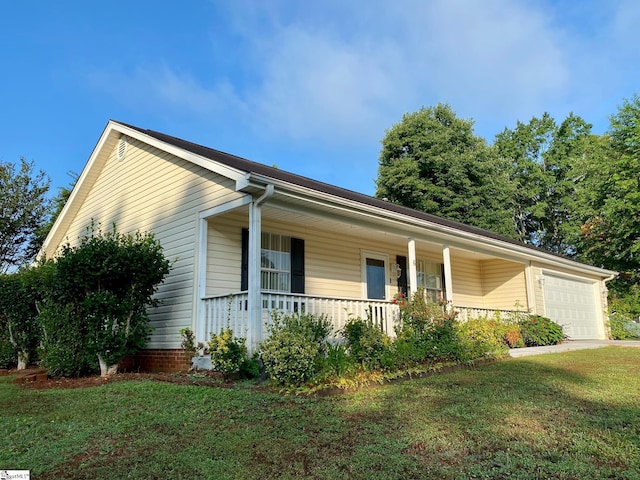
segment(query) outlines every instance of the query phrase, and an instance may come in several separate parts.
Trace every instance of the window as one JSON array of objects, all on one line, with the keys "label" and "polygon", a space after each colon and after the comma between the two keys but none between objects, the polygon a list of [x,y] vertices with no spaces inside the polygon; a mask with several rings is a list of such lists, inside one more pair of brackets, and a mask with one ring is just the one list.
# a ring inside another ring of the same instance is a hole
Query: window
[{"label": "window", "polygon": [[417,260],[416,264],[417,274],[417,287],[424,289],[428,301],[435,301],[444,298],[443,292],[442,269],[442,265],[438,263],[421,260]]},{"label": "window", "polygon": [[[305,285],[304,240],[274,233],[262,232],[261,237],[261,266],[260,271],[261,289],[266,291],[279,292],[304,293]],[[249,257],[248,251],[249,237],[249,229],[242,229],[241,290],[246,291],[248,287]]]},{"label": "window", "polygon": [[283,235],[263,232],[261,240],[261,286],[263,290],[283,292],[290,292],[291,262],[291,238]]}]

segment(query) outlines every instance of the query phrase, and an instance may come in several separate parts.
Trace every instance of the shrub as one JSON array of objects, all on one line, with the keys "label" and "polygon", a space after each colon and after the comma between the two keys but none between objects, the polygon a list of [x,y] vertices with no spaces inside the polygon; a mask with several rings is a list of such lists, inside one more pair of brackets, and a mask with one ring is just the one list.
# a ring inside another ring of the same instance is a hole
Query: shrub
[{"label": "shrub", "polygon": [[609,306],[609,319],[610,335],[612,339],[620,340],[636,338],[640,338],[640,325],[633,320],[640,318],[640,285],[632,285],[623,297],[612,297]]},{"label": "shrub", "polygon": [[554,345],[562,342],[564,338],[562,327],[548,318],[537,315],[529,315],[528,319],[522,320],[519,324],[521,333],[524,343],[527,347],[536,346]]},{"label": "shrub", "polygon": [[471,360],[490,357],[500,356],[505,353],[506,347],[503,343],[502,325],[496,321],[483,318],[478,319],[471,319],[461,325],[460,330],[461,339],[464,347],[463,354],[466,360]]},{"label": "shrub", "polygon": [[[45,315],[45,351],[48,367],[57,370],[56,362],[66,365],[62,370],[81,371],[85,368],[84,362],[87,356],[97,358],[103,376],[116,371],[118,362],[127,354],[135,353],[143,347],[151,331],[146,308],[160,304],[153,296],[169,270],[169,261],[164,257],[161,246],[151,234],[124,235],[117,232],[114,225],[113,230],[104,234],[95,232],[92,224],[85,237],[81,238],[77,246],[65,245],[55,263],[54,278],[44,306],[50,310]],[[57,330],[53,325],[65,324],[65,329]],[[58,354],[49,353],[48,348],[54,348]],[[75,358],[80,364],[71,366]],[[58,318],[64,314],[68,316],[63,319]],[[59,357],[68,354],[67,358]]]},{"label": "shrub", "polygon": [[205,350],[205,344],[201,342],[195,343],[195,334],[190,328],[186,327],[180,330],[181,339],[181,348],[184,350],[187,364],[189,366],[191,366],[193,357],[204,354]]},{"label": "shrub", "polygon": [[358,318],[352,318],[347,321],[341,332],[347,343],[347,347],[350,357],[366,369],[375,369],[379,368],[386,369],[393,367],[395,362],[391,348],[391,341],[378,326],[374,325],[372,321]]},{"label": "shrub", "polygon": [[222,373],[227,378],[232,374],[240,371],[241,367],[247,359],[247,348],[245,342],[245,338],[235,337],[231,328],[223,328],[219,334],[212,333],[211,338],[208,342],[211,361],[213,370]]},{"label": "shrub", "polygon": [[615,340],[635,339],[640,338],[640,325],[621,314],[617,312],[609,315],[609,319],[610,337]]},{"label": "shrub", "polygon": [[274,333],[262,344],[261,354],[267,374],[282,386],[299,386],[313,378],[316,373],[316,359],[319,354],[318,346],[299,332],[286,329]]},{"label": "shrub", "polygon": [[502,325],[502,335],[503,341],[507,347],[512,348],[519,348],[525,346],[524,341],[521,334],[521,329],[519,324],[510,324],[506,325]]},{"label": "shrub", "polygon": [[8,329],[2,327],[0,330],[0,369],[7,369],[15,367],[17,364],[17,351],[11,342],[8,333]]},{"label": "shrub", "polygon": [[288,387],[301,385],[310,380],[317,374],[322,364],[327,347],[327,338],[331,333],[331,321],[324,315],[318,316],[306,313],[300,313],[284,315],[278,312],[272,312],[272,323],[268,326],[269,336],[261,345],[260,350],[266,373],[279,384]]},{"label": "shrub", "polygon": [[262,363],[259,357],[259,352],[255,352],[250,358],[246,357],[241,363],[239,367],[239,374],[241,378],[246,379],[251,379],[260,377],[262,375],[263,369]]},{"label": "shrub", "polygon": [[451,305],[442,300],[431,302],[427,301],[423,291],[419,290],[409,299],[395,297],[400,307],[401,322],[397,329],[396,353],[399,364],[409,364],[413,362],[457,361],[463,358],[461,339],[459,335],[459,324],[456,313]]},{"label": "shrub", "polygon": [[71,377],[94,373],[99,369],[95,361],[95,357],[88,347],[89,337],[87,327],[82,320],[81,314],[71,305],[58,305],[45,301],[39,317],[43,332],[42,342],[40,350],[41,365],[45,368],[52,377]]},{"label": "shrub", "polygon": [[340,377],[346,374],[349,370],[351,366],[351,363],[344,344],[339,343],[335,344],[328,343],[327,346],[328,350],[327,351],[326,368],[330,374]]},{"label": "shrub", "polygon": [[40,328],[37,318],[38,313],[32,288],[36,283],[34,269],[27,269],[16,273],[4,275],[0,275],[0,349],[4,356],[14,355],[13,360],[0,362],[6,364],[17,365],[18,369],[24,369],[31,361],[35,360],[39,338]]}]

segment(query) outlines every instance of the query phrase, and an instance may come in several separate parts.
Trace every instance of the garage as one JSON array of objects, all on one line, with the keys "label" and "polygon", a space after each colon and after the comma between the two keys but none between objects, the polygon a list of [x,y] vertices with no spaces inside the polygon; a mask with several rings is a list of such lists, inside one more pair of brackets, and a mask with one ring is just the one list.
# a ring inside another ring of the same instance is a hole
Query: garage
[{"label": "garage", "polygon": [[596,290],[594,282],[584,281],[545,272],[544,277],[544,297],[546,316],[562,326],[565,333],[571,340],[588,339],[597,339],[603,337],[601,325],[601,316],[596,298]]}]

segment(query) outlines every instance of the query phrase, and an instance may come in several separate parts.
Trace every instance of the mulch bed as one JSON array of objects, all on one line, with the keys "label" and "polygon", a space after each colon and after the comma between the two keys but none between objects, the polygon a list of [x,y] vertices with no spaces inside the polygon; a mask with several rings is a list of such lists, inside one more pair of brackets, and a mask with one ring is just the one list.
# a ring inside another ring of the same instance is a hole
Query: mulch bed
[{"label": "mulch bed", "polygon": [[103,385],[107,383],[126,381],[154,380],[183,385],[196,385],[225,387],[230,386],[219,373],[207,372],[203,373],[199,372],[197,376],[186,372],[170,373],[148,373],[130,372],[118,373],[107,378],[103,378],[98,375],[78,377],[50,378],[44,370],[38,369],[16,370],[17,369],[4,370],[0,369],[0,376],[15,375],[13,383],[18,384],[23,388],[35,389],[39,390],[53,388],[62,389],[83,388]]}]

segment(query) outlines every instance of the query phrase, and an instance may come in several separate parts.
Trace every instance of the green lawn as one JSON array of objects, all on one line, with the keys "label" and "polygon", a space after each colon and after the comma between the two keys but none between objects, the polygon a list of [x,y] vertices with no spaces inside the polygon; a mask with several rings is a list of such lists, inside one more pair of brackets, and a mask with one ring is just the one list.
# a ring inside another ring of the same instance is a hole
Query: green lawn
[{"label": "green lawn", "polygon": [[640,348],[608,348],[509,360],[482,367],[319,398],[284,396],[255,389],[183,386],[153,381],[128,381],[81,389],[28,390],[14,386],[8,376],[0,379],[0,469],[30,469],[34,479],[157,479],[374,478],[475,478],[640,479]]}]

